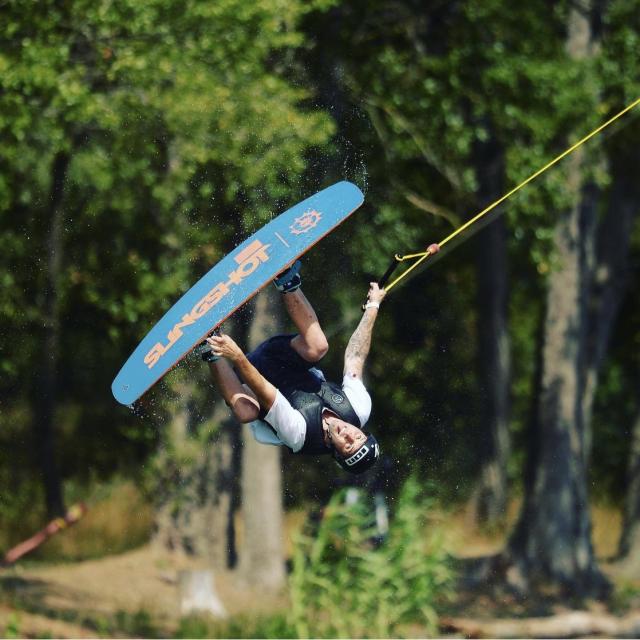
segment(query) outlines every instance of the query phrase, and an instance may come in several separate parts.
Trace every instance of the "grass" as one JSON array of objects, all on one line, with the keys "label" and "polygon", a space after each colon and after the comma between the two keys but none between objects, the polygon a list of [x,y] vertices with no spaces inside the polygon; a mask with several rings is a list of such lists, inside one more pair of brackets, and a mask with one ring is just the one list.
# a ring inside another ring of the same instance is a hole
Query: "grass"
[{"label": "grass", "polygon": [[[72,637],[78,635],[78,628],[92,631],[103,638],[161,638],[165,637],[198,639],[203,638],[250,638],[281,639],[296,638],[295,632],[288,622],[285,614],[279,613],[269,616],[237,616],[227,621],[217,621],[207,616],[191,616],[182,618],[176,628],[164,628],[156,624],[153,614],[143,608],[134,612],[119,611],[110,616],[76,616],[68,615],[55,620],[69,624],[65,635]],[[8,639],[17,639],[34,635],[23,622],[20,614],[11,612],[4,626],[0,625],[0,637]],[[52,625],[51,629],[39,629],[36,636],[41,639],[57,637]]]},{"label": "grass", "polygon": [[622,579],[617,582],[610,603],[610,607],[612,611],[619,615],[623,615],[632,610],[637,610],[640,606],[640,586],[636,581],[634,582]]},{"label": "grass", "polygon": [[[442,510],[440,517],[449,533],[448,538],[449,549],[455,556],[468,557],[496,554],[502,548],[519,515],[521,504],[521,498],[515,498],[509,503],[504,523],[494,528],[478,528],[472,522],[468,505],[455,505],[450,509]],[[622,516],[620,508],[607,503],[599,503],[591,506],[592,538],[596,555],[599,561],[606,560],[614,556],[617,550],[622,527]]]},{"label": "grass", "polygon": [[0,636],[7,639],[13,639],[22,638],[20,617],[14,613],[9,616],[7,623],[4,629],[4,631],[0,631]]},{"label": "grass", "polygon": [[[155,623],[153,615],[146,610],[141,609],[133,612],[119,611],[112,615],[84,615],[79,612],[69,611],[49,611],[46,617],[51,628],[42,628],[37,631],[37,638],[48,638],[59,637],[61,628],[65,629],[64,636],[75,637],[84,634],[78,633],[78,629],[93,631],[101,637],[109,637],[162,638],[172,634],[170,630],[161,628]],[[35,636],[34,630],[30,628],[29,614],[33,614],[29,607],[18,608],[20,613],[14,612],[9,615],[4,627],[0,626],[0,637],[9,639]],[[54,625],[58,631],[54,633]],[[208,637],[204,635],[192,637]]]},{"label": "grass", "polygon": [[105,556],[126,551],[140,546],[150,540],[153,524],[153,509],[145,500],[141,492],[131,481],[110,485],[94,503],[90,498],[88,504],[89,510],[82,520],[67,531],[51,539],[42,550],[41,558],[47,560],[57,560],[74,561]]},{"label": "grass", "polygon": [[183,618],[180,622],[178,629],[174,632],[173,637],[178,638],[278,638],[284,639],[297,637],[293,628],[289,623],[285,614],[277,613],[273,615],[253,617],[249,616],[237,616],[225,622],[217,622],[207,617],[193,616]]}]

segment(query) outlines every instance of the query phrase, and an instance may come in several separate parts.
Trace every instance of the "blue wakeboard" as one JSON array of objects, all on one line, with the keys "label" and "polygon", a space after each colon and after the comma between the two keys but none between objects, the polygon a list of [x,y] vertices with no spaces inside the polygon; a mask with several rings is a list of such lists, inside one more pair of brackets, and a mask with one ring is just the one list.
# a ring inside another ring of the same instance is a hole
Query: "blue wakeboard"
[{"label": "blue wakeboard", "polygon": [[365,201],[362,192],[352,183],[343,181],[321,191],[282,213],[251,236],[218,263],[208,272],[171,307],[140,343],[112,382],[112,392],[116,400],[125,405],[131,405],[159,380],[209,334],[216,327],[280,273],[354,212]]}]

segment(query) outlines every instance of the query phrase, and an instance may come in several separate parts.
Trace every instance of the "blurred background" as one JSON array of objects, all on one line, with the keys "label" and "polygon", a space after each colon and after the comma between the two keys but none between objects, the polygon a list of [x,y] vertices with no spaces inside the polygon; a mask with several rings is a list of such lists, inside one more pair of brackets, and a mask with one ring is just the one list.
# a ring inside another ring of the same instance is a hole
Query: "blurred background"
[{"label": "blurred background", "polygon": [[[232,420],[197,358],[188,359],[150,391],[136,414],[113,401],[110,383],[135,346],[172,303],[228,251],[278,213],[337,180],[352,180],[366,193],[364,207],[304,257],[303,284],[332,344],[322,369],[339,380],[344,348],[358,321],[369,281],[383,273],[395,253],[414,253],[439,240],[640,95],[640,5],[637,0],[539,1],[516,5],[505,0],[353,1],[327,0],[73,0],[3,1],[0,5],[0,553],[0,637],[422,637],[430,635],[535,636],[543,620],[552,635],[640,635],[640,305],[637,293],[640,264],[640,106],[506,202],[502,216],[441,260],[389,293],[377,322],[365,380],[375,401],[371,424],[385,453],[378,469],[353,483],[331,461],[304,459],[258,444]],[[290,330],[273,293],[265,290],[225,325],[246,349],[274,331]],[[51,523],[33,550],[17,558],[4,554]],[[88,510],[72,528],[60,520],[78,502]]]}]

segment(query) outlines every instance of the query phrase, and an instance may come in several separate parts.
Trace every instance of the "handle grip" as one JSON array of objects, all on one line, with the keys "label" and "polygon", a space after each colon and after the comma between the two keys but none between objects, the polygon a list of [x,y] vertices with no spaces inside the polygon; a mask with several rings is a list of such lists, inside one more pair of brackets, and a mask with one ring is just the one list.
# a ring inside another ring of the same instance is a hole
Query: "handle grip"
[{"label": "handle grip", "polygon": [[400,261],[398,259],[395,255],[392,261],[387,269],[380,279],[379,278],[378,284],[380,288],[384,288],[384,287],[399,264]]},{"label": "handle grip", "polygon": [[[386,284],[397,267],[399,263],[399,261],[395,255],[392,261],[387,269],[381,277],[378,282],[379,288],[384,288],[385,284]],[[366,301],[361,307],[363,312],[365,309]]]}]

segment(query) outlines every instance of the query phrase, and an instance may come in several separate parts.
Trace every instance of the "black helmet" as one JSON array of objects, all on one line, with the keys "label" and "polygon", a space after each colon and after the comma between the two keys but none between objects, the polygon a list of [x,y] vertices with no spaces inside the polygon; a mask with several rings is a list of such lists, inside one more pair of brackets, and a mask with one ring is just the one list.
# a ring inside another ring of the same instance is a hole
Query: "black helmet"
[{"label": "black helmet", "polygon": [[379,445],[375,437],[369,434],[364,444],[354,453],[345,459],[334,450],[334,457],[339,465],[346,471],[355,474],[363,473],[374,465],[380,455]]}]

